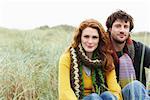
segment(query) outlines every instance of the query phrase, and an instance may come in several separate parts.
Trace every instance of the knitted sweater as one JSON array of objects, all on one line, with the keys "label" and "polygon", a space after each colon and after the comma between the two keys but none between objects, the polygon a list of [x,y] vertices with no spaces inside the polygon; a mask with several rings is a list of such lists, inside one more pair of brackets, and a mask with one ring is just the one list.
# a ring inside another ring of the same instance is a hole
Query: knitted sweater
[{"label": "knitted sweater", "polygon": [[[77,100],[77,98],[74,92],[71,87],[70,82],[70,52],[68,52],[64,53],[60,58],[59,65],[59,78],[58,85],[59,87],[58,86],[59,92],[59,100]],[[118,83],[117,83],[115,70],[110,71],[112,72],[104,73],[106,74],[105,78],[106,76],[106,81],[109,91],[111,92],[120,100],[122,99],[121,90],[121,89]],[[85,95],[87,95],[91,92],[92,86],[92,82],[91,77],[87,76],[84,71],[83,69],[83,77],[84,81]]]}]

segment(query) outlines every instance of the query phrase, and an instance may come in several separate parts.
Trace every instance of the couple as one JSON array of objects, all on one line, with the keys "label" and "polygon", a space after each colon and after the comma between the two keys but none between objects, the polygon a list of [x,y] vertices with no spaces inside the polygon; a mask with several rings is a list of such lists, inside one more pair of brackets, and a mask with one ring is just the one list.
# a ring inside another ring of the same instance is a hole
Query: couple
[{"label": "couple", "polygon": [[[134,27],[133,19],[130,15],[123,11],[119,10],[111,14],[107,19],[106,23],[107,29],[107,33],[101,24],[97,20],[91,19],[86,20],[81,23],[79,27],[75,32],[75,35],[72,43],[68,50],[60,57],[59,66],[59,100],[76,100],[80,99],[85,100],[123,100],[121,99],[128,100],[150,100],[148,93],[144,86],[146,82],[144,68],[141,71],[140,64],[143,63],[142,67],[148,67],[150,66],[150,49],[141,43],[135,41],[131,39],[130,34],[131,31]],[[144,58],[142,63],[141,60],[143,49],[144,51]],[[142,73],[142,80],[140,80],[140,73]],[[145,47],[145,49],[142,48]]]}]

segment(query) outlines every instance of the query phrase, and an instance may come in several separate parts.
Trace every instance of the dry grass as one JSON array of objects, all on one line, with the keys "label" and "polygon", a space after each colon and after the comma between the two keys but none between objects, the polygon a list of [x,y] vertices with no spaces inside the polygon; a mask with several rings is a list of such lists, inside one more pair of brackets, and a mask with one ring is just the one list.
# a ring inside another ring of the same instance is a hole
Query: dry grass
[{"label": "dry grass", "polygon": [[[71,34],[73,30],[71,27],[67,31],[67,27],[62,26],[64,27],[58,27],[60,28],[55,27],[51,29],[48,28],[23,31],[18,30],[14,30],[4,29],[0,28],[0,99],[3,100],[57,100],[58,98],[58,87],[57,85],[58,81],[57,76],[58,78],[58,64],[59,58],[61,54],[68,45],[69,45],[71,37]],[[145,40],[145,37],[149,38],[148,37],[149,35],[143,37],[142,39],[142,36],[132,36],[135,38],[140,40],[141,41]],[[149,42],[147,38],[146,42],[144,42],[148,45],[150,44],[150,40]]]}]

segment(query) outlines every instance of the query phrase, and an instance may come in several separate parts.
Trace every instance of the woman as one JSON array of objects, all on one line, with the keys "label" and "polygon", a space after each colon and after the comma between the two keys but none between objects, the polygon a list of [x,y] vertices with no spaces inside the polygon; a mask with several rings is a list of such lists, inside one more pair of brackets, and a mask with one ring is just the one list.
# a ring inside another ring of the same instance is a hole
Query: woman
[{"label": "woman", "polygon": [[75,35],[72,43],[68,50],[61,56],[59,64],[59,100],[76,100],[80,99],[87,100],[111,100],[120,99],[122,98],[121,93],[121,89],[119,85],[117,83],[115,71],[111,55],[109,49],[109,41],[108,37],[105,32],[104,29],[100,23],[96,20],[92,19],[89,19],[82,22],[79,27],[75,32]]}]

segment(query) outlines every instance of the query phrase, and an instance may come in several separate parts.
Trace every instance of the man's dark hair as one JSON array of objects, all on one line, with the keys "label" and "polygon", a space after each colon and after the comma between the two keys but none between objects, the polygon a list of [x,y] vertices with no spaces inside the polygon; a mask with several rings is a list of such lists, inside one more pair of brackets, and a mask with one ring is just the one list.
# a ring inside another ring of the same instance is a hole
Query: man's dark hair
[{"label": "man's dark hair", "polygon": [[107,30],[108,32],[110,27],[111,29],[113,24],[117,19],[121,20],[124,20],[125,22],[129,21],[130,23],[130,31],[134,28],[133,17],[132,19],[131,15],[127,14],[125,11],[119,10],[113,13],[108,17],[106,22]]}]

